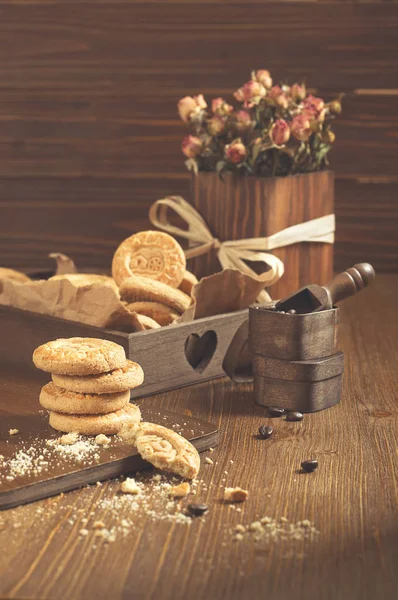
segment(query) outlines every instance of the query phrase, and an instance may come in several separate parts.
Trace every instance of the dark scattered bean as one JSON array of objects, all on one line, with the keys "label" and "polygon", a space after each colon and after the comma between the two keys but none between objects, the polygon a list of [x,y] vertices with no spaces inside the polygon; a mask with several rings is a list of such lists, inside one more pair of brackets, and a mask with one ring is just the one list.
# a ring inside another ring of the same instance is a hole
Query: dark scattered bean
[{"label": "dark scattered bean", "polygon": [[192,503],[187,506],[188,511],[193,515],[195,516],[199,516],[203,515],[208,509],[208,506],[205,504],[196,504]]},{"label": "dark scattered bean", "polygon": [[314,459],[310,459],[312,460],[306,460],[301,463],[301,466],[304,471],[309,472],[313,472],[318,466],[318,461]]},{"label": "dark scattered bean", "polygon": [[270,417],[281,417],[286,412],[285,409],[276,407],[267,407],[267,411]]},{"label": "dark scattered bean", "polygon": [[289,314],[297,314],[295,309],[290,309],[286,312]]},{"label": "dark scattered bean", "polygon": [[300,412],[296,411],[292,411],[287,413],[286,418],[285,420],[291,422],[301,421],[303,418],[303,414]]},{"label": "dark scattered bean", "polygon": [[285,311],[281,310],[277,311],[281,314],[286,314]]},{"label": "dark scattered bean", "polygon": [[263,425],[259,427],[259,436],[260,434],[261,438],[266,439],[270,438],[273,432],[273,428],[271,426],[267,426]]}]

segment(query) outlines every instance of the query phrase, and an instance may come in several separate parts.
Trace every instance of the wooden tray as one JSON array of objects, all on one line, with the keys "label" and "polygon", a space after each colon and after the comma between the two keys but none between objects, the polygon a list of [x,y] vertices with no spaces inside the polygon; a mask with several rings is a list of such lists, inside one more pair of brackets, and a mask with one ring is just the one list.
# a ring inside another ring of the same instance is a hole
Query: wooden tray
[{"label": "wooden tray", "polygon": [[[0,510],[37,500],[103,480],[150,467],[138,454],[135,448],[111,436],[113,440],[108,449],[98,447],[99,460],[88,459],[84,462],[66,460],[56,454],[51,453],[48,465],[44,467],[41,473],[30,473],[10,481],[5,478],[9,470],[0,467]],[[21,370],[15,368],[3,369],[7,375],[1,378],[0,395],[0,455],[4,455],[4,460],[15,456],[16,452],[24,448],[46,448],[46,440],[58,438],[62,434],[49,427],[47,411],[42,410],[38,402],[39,393],[43,378],[38,374],[28,377],[20,375]],[[179,415],[166,410],[156,411],[147,406],[145,402],[140,407],[144,419],[174,429],[191,441],[200,452],[217,445],[218,430],[214,425],[186,415]],[[9,435],[9,429],[18,429],[19,433],[15,435]],[[36,451],[35,457],[41,453]],[[44,461],[49,459],[44,455]]]},{"label": "wooden tray", "polygon": [[224,376],[222,362],[227,349],[239,326],[248,316],[247,310],[204,318],[189,322],[131,334],[109,330],[6,306],[0,306],[0,362],[18,364],[33,370],[32,356],[34,349],[47,341],[62,337],[72,337],[76,336],[101,338],[113,341],[124,347],[127,357],[139,363],[145,371],[145,383],[132,392],[132,399],[193,384]]}]

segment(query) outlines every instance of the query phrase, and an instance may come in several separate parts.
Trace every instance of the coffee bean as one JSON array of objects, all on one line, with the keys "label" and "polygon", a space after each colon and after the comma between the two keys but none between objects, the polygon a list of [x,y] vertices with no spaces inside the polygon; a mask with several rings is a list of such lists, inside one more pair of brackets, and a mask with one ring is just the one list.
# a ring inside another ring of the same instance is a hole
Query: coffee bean
[{"label": "coffee bean", "polygon": [[267,411],[270,417],[281,417],[286,412],[285,409],[276,407],[267,407]]},{"label": "coffee bean", "polygon": [[205,504],[196,504],[192,503],[187,506],[188,511],[193,515],[195,516],[199,516],[203,515],[208,509],[208,506]]},{"label": "coffee bean", "polygon": [[279,314],[286,314],[285,311],[281,310],[277,312],[281,313]]},{"label": "coffee bean", "polygon": [[263,439],[267,439],[271,436],[273,432],[273,428],[271,426],[267,426],[263,425],[259,427],[259,434]]},{"label": "coffee bean", "polygon": [[301,463],[301,466],[304,471],[309,472],[313,472],[318,466],[318,461],[314,459],[310,459],[312,460],[306,460]]},{"label": "coffee bean", "polygon": [[303,418],[303,414],[300,412],[296,411],[292,411],[287,413],[285,420],[291,422],[301,421]]},{"label": "coffee bean", "polygon": [[295,309],[290,309],[286,312],[289,314],[297,314]]}]

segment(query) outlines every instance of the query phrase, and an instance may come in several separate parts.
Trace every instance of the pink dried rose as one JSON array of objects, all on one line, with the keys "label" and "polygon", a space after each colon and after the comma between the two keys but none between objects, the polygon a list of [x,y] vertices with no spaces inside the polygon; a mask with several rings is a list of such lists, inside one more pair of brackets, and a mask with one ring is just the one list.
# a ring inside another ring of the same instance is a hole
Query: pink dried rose
[{"label": "pink dried rose", "polygon": [[325,104],[323,99],[316,97],[312,95],[308,95],[303,101],[304,112],[319,122],[323,122],[325,117]]},{"label": "pink dried rose", "polygon": [[213,136],[218,135],[225,131],[226,125],[226,121],[220,116],[218,115],[214,115],[208,122],[208,132]]},{"label": "pink dried rose", "polygon": [[275,105],[280,107],[286,109],[288,108],[289,102],[286,94],[280,86],[276,85],[271,88],[271,89],[268,96],[272,99]]},{"label": "pink dried rose", "polygon": [[273,83],[272,79],[268,70],[266,70],[262,69],[255,72],[254,76],[255,80],[262,84],[265,88],[271,88]]},{"label": "pink dried rose", "polygon": [[193,158],[197,156],[201,153],[203,145],[201,140],[197,137],[192,135],[188,135],[183,139],[181,148],[184,155],[189,158]]},{"label": "pink dried rose", "polygon": [[246,107],[251,107],[258,103],[266,94],[266,90],[262,84],[254,80],[250,80],[244,84],[243,89],[244,103]]},{"label": "pink dried rose", "polygon": [[236,128],[236,129],[239,133],[243,133],[250,129],[252,125],[252,122],[250,114],[246,111],[244,110],[240,110],[242,111],[238,111],[233,115]]},{"label": "pink dried rose", "polygon": [[290,136],[290,129],[289,125],[286,121],[282,119],[278,119],[272,126],[269,133],[271,139],[274,144],[278,146],[282,146],[284,144],[289,140]]},{"label": "pink dried rose", "polygon": [[305,84],[302,84],[296,83],[291,86],[290,91],[291,97],[292,95],[293,100],[298,101],[303,101],[306,96],[306,88]]},{"label": "pink dried rose", "polygon": [[293,119],[291,123],[291,132],[295,138],[301,141],[307,141],[311,134],[311,129],[310,120],[304,112],[303,114],[296,115]]},{"label": "pink dried rose", "polygon": [[193,115],[198,114],[202,110],[203,110],[208,106],[202,94],[199,95],[194,97],[187,96],[179,100],[178,105],[177,105],[180,118],[185,122],[187,122],[191,119]]},{"label": "pink dried rose", "polygon": [[225,116],[227,115],[233,111],[233,107],[226,102],[223,98],[219,97],[212,100],[212,110],[216,115]]},{"label": "pink dried rose", "polygon": [[225,147],[225,155],[228,161],[234,164],[242,163],[245,159],[247,154],[246,148],[240,139],[234,141],[230,144]]}]

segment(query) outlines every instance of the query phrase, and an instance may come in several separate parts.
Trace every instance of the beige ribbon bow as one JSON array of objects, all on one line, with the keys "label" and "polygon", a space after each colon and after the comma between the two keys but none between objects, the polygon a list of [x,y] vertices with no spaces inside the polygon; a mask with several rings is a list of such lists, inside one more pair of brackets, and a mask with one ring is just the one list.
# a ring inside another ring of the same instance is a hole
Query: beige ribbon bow
[{"label": "beige ribbon bow", "polygon": [[[277,257],[265,251],[301,242],[319,242],[334,243],[335,217],[333,213],[329,215],[292,226],[268,237],[243,239],[232,241],[221,241],[213,237],[205,221],[195,209],[180,196],[169,196],[154,203],[151,207],[149,213],[149,219],[153,225],[173,235],[187,239],[195,245],[184,251],[187,259],[200,256],[214,249],[218,252],[218,259],[223,269],[237,269],[263,283],[265,287],[269,287],[281,278],[284,272],[284,263]],[[169,208],[179,215],[189,225],[187,230],[171,225],[166,214]],[[260,275],[256,274],[244,261],[263,262],[269,267],[268,271]],[[266,302],[271,298],[265,290],[259,295],[259,301]]]}]

